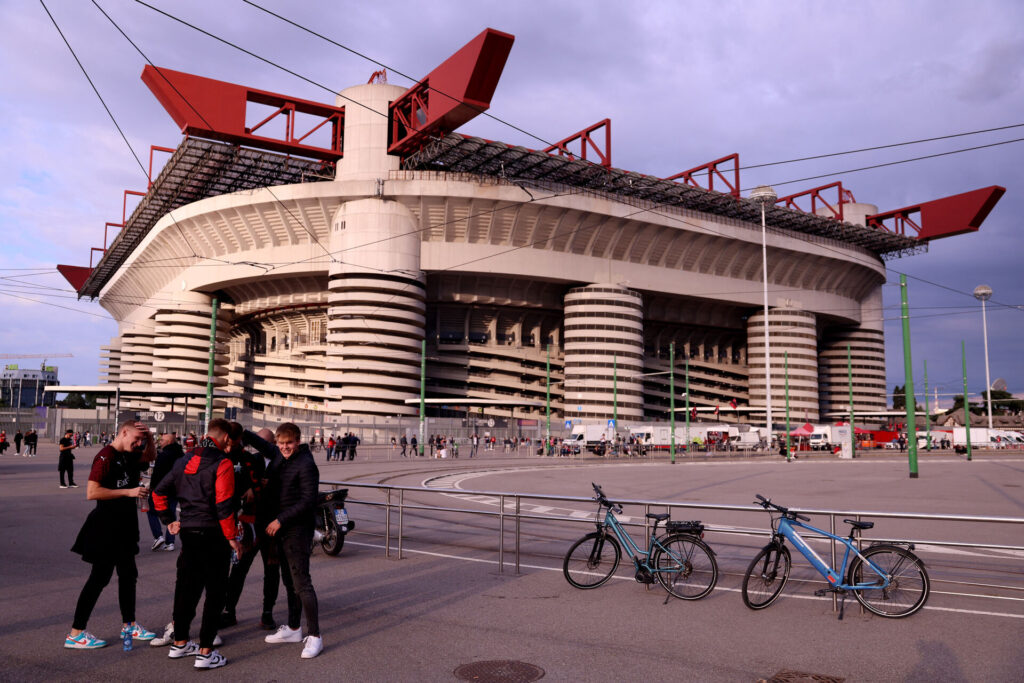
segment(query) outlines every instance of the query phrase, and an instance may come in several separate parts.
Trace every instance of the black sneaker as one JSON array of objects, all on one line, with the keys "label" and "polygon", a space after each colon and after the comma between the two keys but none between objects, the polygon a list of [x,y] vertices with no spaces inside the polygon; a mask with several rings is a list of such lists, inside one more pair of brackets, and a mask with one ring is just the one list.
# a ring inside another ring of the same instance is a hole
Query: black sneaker
[{"label": "black sneaker", "polygon": [[270,631],[276,630],[277,625],[273,617],[271,612],[264,612],[261,617],[260,624],[260,629]]},{"label": "black sneaker", "polygon": [[221,628],[233,626],[237,624],[237,620],[235,612],[227,612],[222,613],[220,617],[220,626]]}]

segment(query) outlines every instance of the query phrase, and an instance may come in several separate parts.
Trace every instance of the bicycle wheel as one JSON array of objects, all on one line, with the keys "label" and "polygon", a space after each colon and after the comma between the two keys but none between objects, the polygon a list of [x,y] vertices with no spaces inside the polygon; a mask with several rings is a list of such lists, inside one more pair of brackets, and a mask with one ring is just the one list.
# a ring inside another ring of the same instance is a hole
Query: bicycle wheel
[{"label": "bicycle wheel", "polygon": [[714,555],[708,546],[696,537],[684,534],[678,534],[659,540],[660,545],[655,548],[651,563],[656,572],[657,579],[669,594],[684,600],[697,600],[709,594],[717,583],[718,569]]},{"label": "bicycle wheel", "polygon": [[599,532],[593,532],[578,540],[570,549],[564,558],[563,571],[566,579],[573,586],[580,589],[589,589],[598,587],[610,579],[619,564],[621,556],[621,549],[615,537]]},{"label": "bicycle wheel", "polygon": [[791,559],[789,550],[785,546],[775,543],[771,543],[762,549],[747,568],[742,585],[742,597],[745,605],[750,609],[759,610],[767,607],[775,601],[787,583],[791,568]]},{"label": "bicycle wheel", "polygon": [[922,608],[930,594],[930,581],[922,561],[910,551],[896,546],[873,546],[862,554],[887,577],[889,585],[883,588],[881,579],[871,567],[866,567],[863,559],[857,556],[850,566],[848,585],[869,583],[877,583],[878,587],[853,590],[855,597],[867,610],[882,617],[897,618],[909,616]]}]

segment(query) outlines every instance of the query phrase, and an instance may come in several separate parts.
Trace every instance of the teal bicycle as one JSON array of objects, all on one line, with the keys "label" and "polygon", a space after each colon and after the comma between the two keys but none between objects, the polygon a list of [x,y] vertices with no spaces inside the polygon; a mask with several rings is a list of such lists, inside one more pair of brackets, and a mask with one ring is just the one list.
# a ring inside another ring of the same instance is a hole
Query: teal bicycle
[{"label": "teal bicycle", "polygon": [[[613,576],[621,560],[622,546],[626,547],[634,563],[636,582],[652,585],[656,580],[671,595],[684,600],[697,600],[709,594],[717,584],[718,570],[714,552],[702,540],[704,526],[698,521],[669,521],[669,513],[648,513],[645,517],[655,521],[647,548],[643,550],[636,544],[614,514],[623,512],[621,505],[609,500],[598,485],[592,483],[599,506],[596,531],[586,535],[573,544],[564,558],[563,571],[566,579],[573,586],[580,589],[591,589],[603,585]],[[665,521],[665,535],[658,537],[658,526]]]}]

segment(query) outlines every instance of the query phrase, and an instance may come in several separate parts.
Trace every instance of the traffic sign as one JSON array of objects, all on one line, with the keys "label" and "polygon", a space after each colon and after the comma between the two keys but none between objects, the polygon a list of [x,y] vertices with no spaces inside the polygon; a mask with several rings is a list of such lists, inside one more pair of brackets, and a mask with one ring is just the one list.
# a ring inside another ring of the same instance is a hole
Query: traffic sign
[{"label": "traffic sign", "polygon": [[613,429],[615,428],[615,420],[613,419],[609,419],[607,423],[607,427]]}]

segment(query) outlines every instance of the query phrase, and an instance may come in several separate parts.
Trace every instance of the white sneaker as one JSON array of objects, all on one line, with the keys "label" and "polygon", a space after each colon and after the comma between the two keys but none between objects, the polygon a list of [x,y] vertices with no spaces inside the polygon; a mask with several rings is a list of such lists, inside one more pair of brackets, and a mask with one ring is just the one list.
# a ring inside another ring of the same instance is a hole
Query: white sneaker
[{"label": "white sneaker", "polygon": [[156,551],[165,545],[165,541],[163,537],[159,536],[160,537],[155,538],[151,546],[151,551]]},{"label": "white sneaker", "polygon": [[309,635],[304,640],[304,647],[301,654],[301,658],[306,659],[314,658],[322,652],[323,648],[323,644],[322,637]]},{"label": "white sneaker", "polygon": [[195,659],[194,668],[199,669],[208,669],[217,668],[227,665],[227,659],[216,650],[214,650],[208,655],[197,654]]},{"label": "white sneaker", "polygon": [[218,647],[222,645],[223,645],[223,641],[220,635],[218,635],[220,634],[216,635],[213,641],[213,647]]},{"label": "white sneaker", "polygon": [[150,646],[155,647],[161,647],[169,645],[173,642],[174,631],[173,622],[167,624],[162,636],[155,638],[150,641]]},{"label": "white sneaker", "polygon": [[276,632],[265,637],[265,642],[270,643],[297,643],[302,641],[301,629],[292,629],[285,624],[280,626]]},{"label": "white sneaker", "polygon": [[199,653],[199,646],[193,641],[189,641],[183,646],[172,645],[167,656],[170,658],[182,658],[190,656],[197,656]]}]

